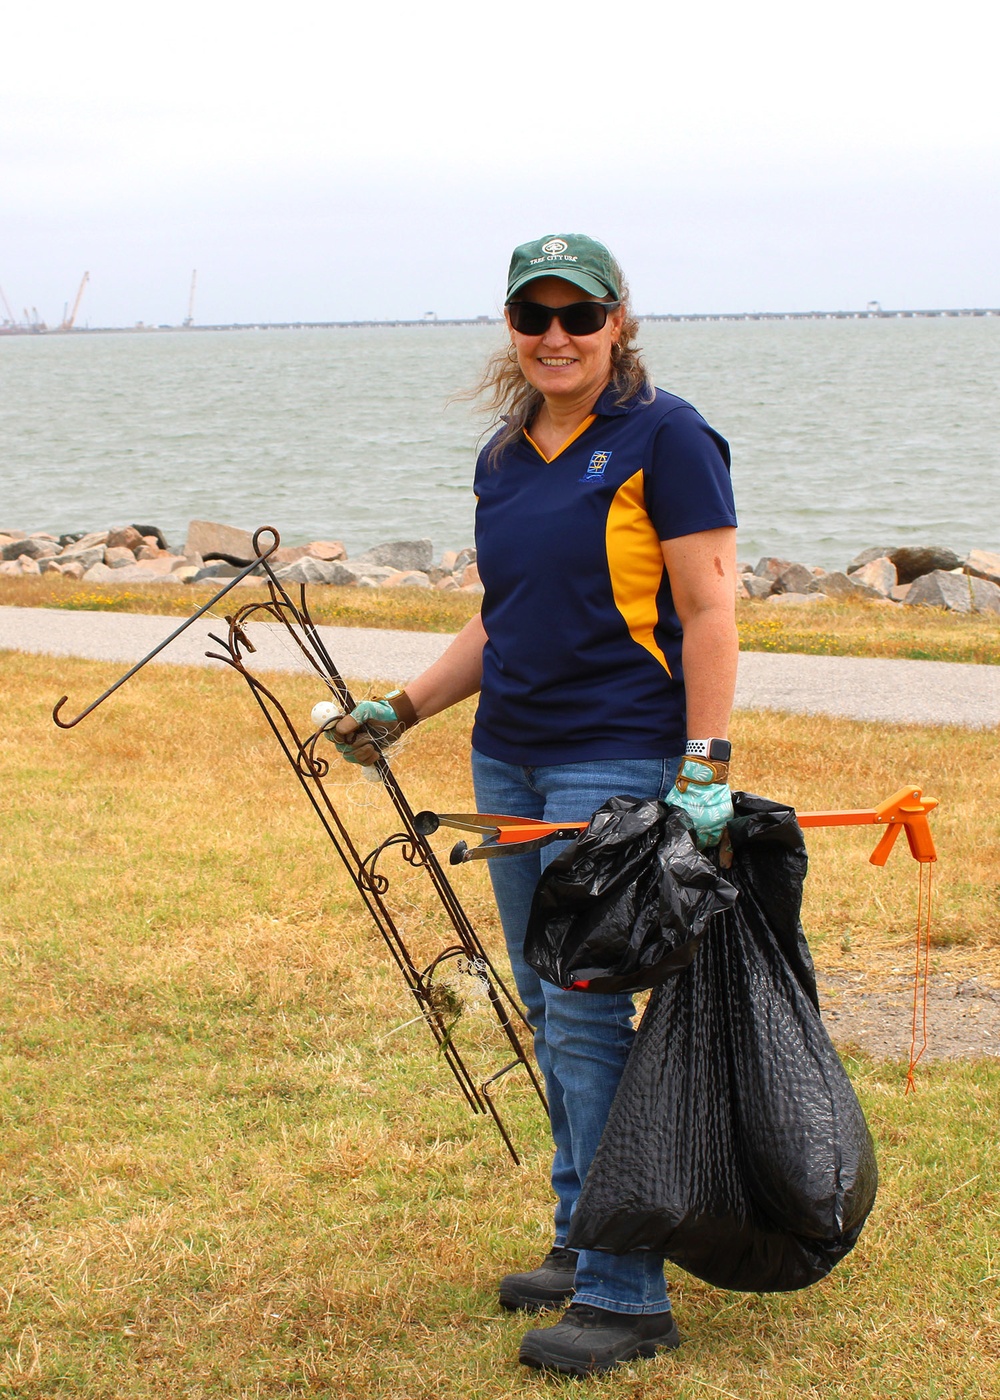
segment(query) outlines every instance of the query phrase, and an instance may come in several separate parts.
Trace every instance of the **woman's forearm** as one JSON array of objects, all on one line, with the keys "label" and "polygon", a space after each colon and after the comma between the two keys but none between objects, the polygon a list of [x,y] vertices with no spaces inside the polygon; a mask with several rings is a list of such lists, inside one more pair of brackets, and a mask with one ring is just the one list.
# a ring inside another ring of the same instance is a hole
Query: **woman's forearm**
[{"label": "woman's forearm", "polygon": [[406,694],[413,705],[419,719],[425,719],[478,692],[482,676],[482,654],[487,638],[481,617],[477,614],[457,635],[441,657],[405,687]]},{"label": "woman's forearm", "polygon": [[724,607],[697,612],[689,617],[684,626],[682,654],[685,686],[687,734],[689,738],[727,738],[735,690],[739,645],[733,611]]},{"label": "woman's forearm", "polygon": [[683,631],[682,656],[686,697],[687,738],[726,738],[734,698],[739,646],[735,617],[736,567],[736,530],[730,526],[663,541],[663,554],[670,580],[675,606]]}]

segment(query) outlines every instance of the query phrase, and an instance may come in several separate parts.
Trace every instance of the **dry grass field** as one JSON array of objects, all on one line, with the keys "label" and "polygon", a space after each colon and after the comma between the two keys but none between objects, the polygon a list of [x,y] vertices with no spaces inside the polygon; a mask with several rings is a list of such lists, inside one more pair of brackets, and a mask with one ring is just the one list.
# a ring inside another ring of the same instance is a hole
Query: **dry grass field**
[{"label": "dry grass field", "polygon": [[[118,675],[114,666],[0,654],[1,955],[0,1012],[0,1397],[162,1400],[339,1397],[379,1400],[491,1400],[551,1394],[553,1383],[515,1364],[523,1321],[497,1311],[494,1280],[509,1268],[530,1267],[549,1244],[545,1125],[529,1091],[511,1081],[502,1096],[524,1163],[513,1168],[488,1122],[470,1116],[406,993],[240,679],[195,668],[148,669],[74,732],[60,733],[47,718],[58,695],[86,701]],[[877,1139],[882,1180],[878,1204],[856,1250],[822,1283],[799,1295],[725,1294],[674,1271],[672,1289],[685,1346],[602,1381],[571,1383],[573,1395],[655,1400],[821,1400],[844,1395],[952,1400],[1000,1394],[1000,1168],[996,1162],[1000,1064],[994,1060],[921,1066],[918,1093],[903,1097],[904,1065],[848,1053],[848,1065]],[[912,780],[937,797],[934,972],[963,970],[1000,984],[1000,822],[996,735],[884,726],[745,713],[737,717],[735,785],[805,807],[867,805]],[[917,869],[901,844],[883,871],[870,867],[871,830],[811,833],[805,926],[821,968],[878,971],[910,966]],[[414,807],[468,808],[468,705],[412,734],[394,764]],[[345,772],[332,787],[365,850],[393,830],[382,791]],[[415,873],[393,866],[398,916],[422,948],[432,946],[438,923]],[[452,878],[489,947],[499,952],[484,868],[465,865]],[[470,998],[456,1031],[478,1067],[503,1063],[496,1034]],[[317,692],[309,680],[282,676],[273,684],[303,724]]]}]

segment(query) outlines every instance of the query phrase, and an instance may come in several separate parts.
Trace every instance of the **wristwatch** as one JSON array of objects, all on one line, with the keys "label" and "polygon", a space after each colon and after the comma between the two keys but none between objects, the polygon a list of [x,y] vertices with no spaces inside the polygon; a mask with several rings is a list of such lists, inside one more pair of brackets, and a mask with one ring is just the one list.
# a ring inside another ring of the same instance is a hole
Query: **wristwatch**
[{"label": "wristwatch", "polygon": [[728,739],[714,738],[705,739],[690,739],[685,743],[685,757],[692,757],[725,763],[729,763],[731,756],[731,743]]},{"label": "wristwatch", "polygon": [[700,786],[707,786],[719,783],[729,783],[729,761],[731,753],[731,743],[724,738],[687,740],[685,754],[676,783],[679,791],[685,792],[690,783]]}]

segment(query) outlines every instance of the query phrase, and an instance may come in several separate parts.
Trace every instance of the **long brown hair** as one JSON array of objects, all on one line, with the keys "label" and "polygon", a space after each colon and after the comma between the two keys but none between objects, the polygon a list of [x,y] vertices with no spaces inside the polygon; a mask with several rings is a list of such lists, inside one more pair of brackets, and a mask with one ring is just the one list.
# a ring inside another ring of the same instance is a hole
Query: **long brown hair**
[{"label": "long brown hair", "polygon": [[[489,452],[488,466],[494,468],[503,452],[531,423],[543,401],[543,395],[526,380],[518,363],[514,346],[510,344],[494,353],[487,362],[480,380],[467,396],[472,399],[485,398],[484,408],[491,415],[491,424],[502,424]],[[621,291],[620,302],[623,318],[618,342],[611,347],[611,373],[609,383],[615,392],[614,403],[621,405],[639,393],[647,401],[652,395],[652,389],[636,338],[639,330],[638,322],[631,308],[630,291],[618,265],[614,262]]]}]

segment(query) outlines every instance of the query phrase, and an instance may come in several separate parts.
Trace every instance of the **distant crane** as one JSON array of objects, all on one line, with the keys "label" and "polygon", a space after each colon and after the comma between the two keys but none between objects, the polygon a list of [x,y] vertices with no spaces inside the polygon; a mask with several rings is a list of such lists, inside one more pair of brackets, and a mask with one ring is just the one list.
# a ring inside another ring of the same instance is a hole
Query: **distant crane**
[{"label": "distant crane", "polygon": [[68,316],[64,315],[63,321],[59,329],[64,332],[72,330],[75,322],[85,288],[89,280],[89,271],[85,271],[81,280],[74,304],[71,312]]},{"label": "distant crane", "polygon": [[0,286],[0,298],[6,311],[7,320],[12,328],[16,326],[16,319],[9,303],[3,290]]},{"label": "distant crane", "polygon": [[193,324],[193,316],[197,275],[197,270],[192,270],[187,316],[182,323],[184,327],[191,327]]}]

